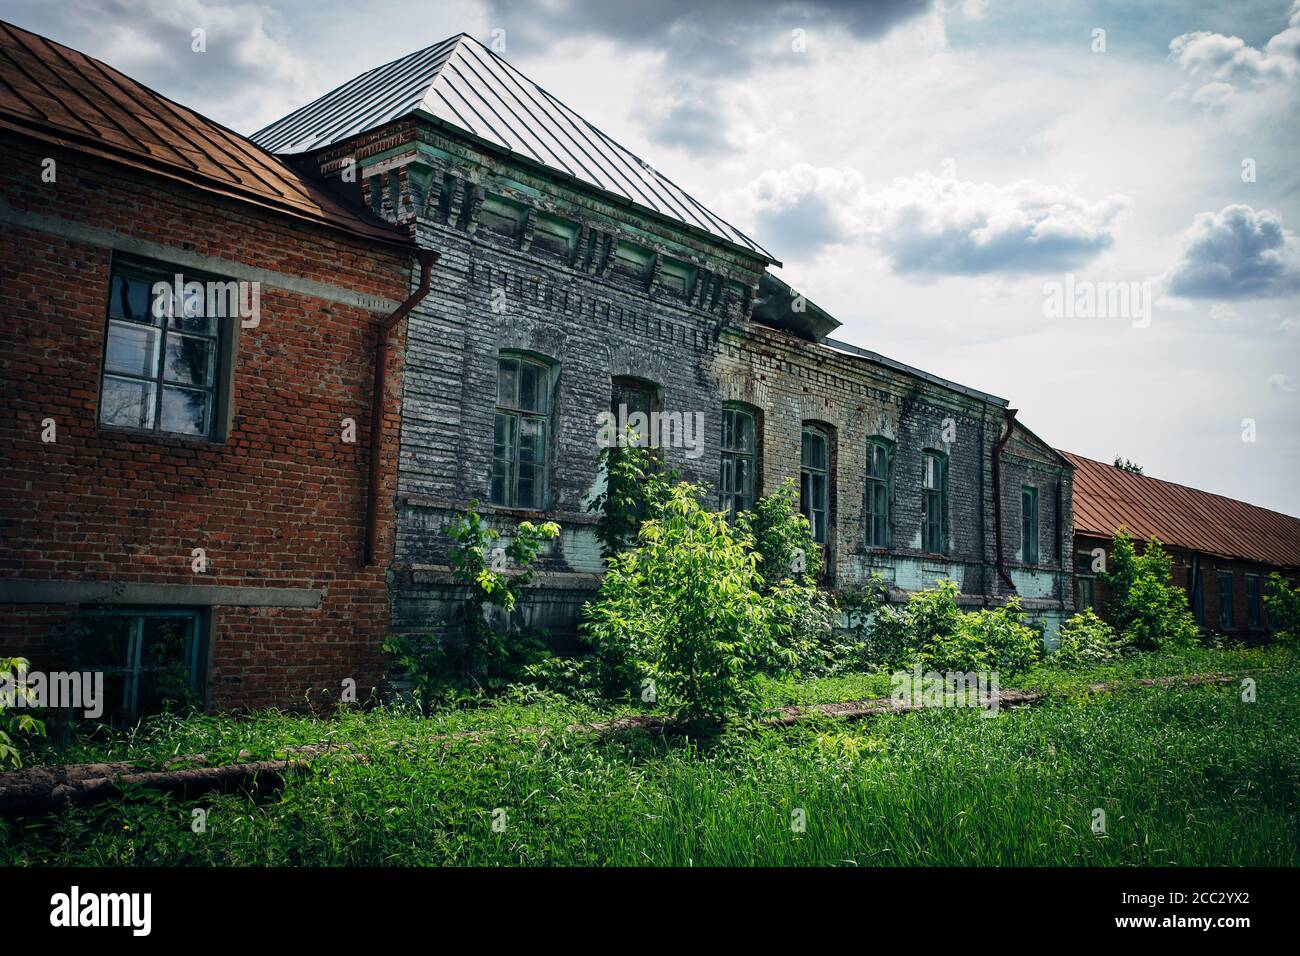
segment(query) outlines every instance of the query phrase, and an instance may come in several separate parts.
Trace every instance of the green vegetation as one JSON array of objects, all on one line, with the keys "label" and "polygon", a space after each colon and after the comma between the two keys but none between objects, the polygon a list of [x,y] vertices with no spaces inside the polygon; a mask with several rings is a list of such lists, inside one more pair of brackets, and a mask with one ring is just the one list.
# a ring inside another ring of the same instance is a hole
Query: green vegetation
[{"label": "green vegetation", "polygon": [[45,724],[28,713],[21,711],[14,713],[13,709],[24,705],[31,700],[25,678],[29,669],[29,662],[23,657],[0,657],[0,769],[10,766],[22,766],[21,754],[13,738],[23,735],[39,736],[45,733]]},{"label": "green vegetation", "polygon": [[1292,588],[1280,574],[1274,572],[1268,577],[1266,593],[1263,600],[1276,640],[1294,644],[1300,643],[1300,588]]},{"label": "green vegetation", "polygon": [[1199,635],[1195,621],[1188,607],[1186,593],[1171,581],[1171,561],[1158,540],[1153,538],[1148,541],[1142,554],[1138,555],[1131,539],[1121,530],[1113,539],[1108,573],[1101,575],[1114,594],[1107,610],[1108,623],[1135,649],[1145,651],[1156,650],[1171,646],[1188,646],[1197,642]]},{"label": "green vegetation", "polygon": [[[161,764],[170,755],[200,751],[266,756],[289,744],[335,740],[349,743],[369,759],[323,759],[270,796],[211,795],[195,803],[157,795],[6,823],[0,834],[0,859],[12,864],[487,865],[529,864],[764,865],[1058,864],[1289,865],[1300,863],[1300,666],[1288,649],[1218,651],[1196,648],[1132,656],[1102,667],[1062,670],[1040,664],[1017,683],[1053,690],[1050,702],[981,719],[972,709],[937,709],[858,722],[817,719],[779,730],[738,723],[709,739],[634,730],[603,738],[563,728],[616,713],[533,691],[506,692],[487,707],[440,711],[426,717],[402,708],[342,712],[330,719],[261,714],[244,717],[157,718],[129,735],[82,741],[60,756],[141,758]],[[768,707],[887,694],[888,675],[875,674],[759,682],[760,698]],[[1246,704],[1237,685],[1138,689],[1089,696],[1078,691],[1086,682],[1183,672],[1249,673],[1258,681],[1258,701]],[[207,833],[190,832],[192,807],[208,808]],[[1095,836],[1089,828],[1096,808],[1106,812],[1107,833]],[[505,829],[492,829],[493,810],[504,810]],[[804,832],[792,826],[794,811],[803,810]],[[447,740],[445,734],[480,731],[480,735]]]}]

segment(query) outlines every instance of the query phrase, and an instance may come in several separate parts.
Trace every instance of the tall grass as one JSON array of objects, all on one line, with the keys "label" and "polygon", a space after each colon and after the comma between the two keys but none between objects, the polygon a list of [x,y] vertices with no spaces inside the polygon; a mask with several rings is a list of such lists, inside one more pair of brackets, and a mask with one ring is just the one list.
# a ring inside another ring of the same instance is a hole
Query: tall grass
[{"label": "tall grass", "polygon": [[[1258,702],[1244,703],[1236,686],[1137,690],[1105,695],[1072,694],[1069,688],[1094,675],[1040,674],[1062,694],[1047,704],[983,718],[968,710],[935,710],[850,723],[820,719],[781,731],[739,726],[710,741],[635,732],[602,741],[561,729],[589,711],[553,701],[450,714],[428,721],[386,712],[316,722],[272,716],[241,722],[208,718],[137,744],[147,754],[305,742],[330,729],[370,755],[367,761],[324,761],[271,797],[215,796],[193,803],[152,796],[12,823],[0,838],[0,858],[14,864],[327,865],[1056,865],[1296,865],[1300,860],[1300,670],[1281,658],[1217,656],[1218,665],[1287,665],[1258,673]],[[855,685],[847,678],[839,684],[770,687],[774,698],[837,696]],[[448,741],[435,735],[472,726],[497,727],[498,735]],[[504,730],[546,723],[551,729],[544,741]],[[207,833],[191,832],[191,809],[207,807]],[[1105,811],[1105,834],[1091,831],[1097,809]],[[504,830],[493,830],[493,810],[504,810]]]}]

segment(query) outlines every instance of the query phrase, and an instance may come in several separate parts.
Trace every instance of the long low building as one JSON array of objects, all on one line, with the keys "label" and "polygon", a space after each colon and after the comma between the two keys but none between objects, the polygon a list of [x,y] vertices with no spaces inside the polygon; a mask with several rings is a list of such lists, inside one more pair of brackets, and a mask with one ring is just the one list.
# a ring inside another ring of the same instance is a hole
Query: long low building
[{"label": "long low building", "polygon": [[1110,592],[1098,572],[1098,550],[1108,557],[1113,536],[1122,529],[1139,543],[1155,536],[1172,556],[1174,581],[1186,590],[1191,609],[1203,630],[1248,640],[1259,640],[1272,628],[1262,601],[1268,574],[1278,572],[1295,585],[1300,583],[1300,519],[1208,492],[1140,474],[1063,451],[1074,468],[1073,494],[1076,608],[1099,607],[1110,599]]}]

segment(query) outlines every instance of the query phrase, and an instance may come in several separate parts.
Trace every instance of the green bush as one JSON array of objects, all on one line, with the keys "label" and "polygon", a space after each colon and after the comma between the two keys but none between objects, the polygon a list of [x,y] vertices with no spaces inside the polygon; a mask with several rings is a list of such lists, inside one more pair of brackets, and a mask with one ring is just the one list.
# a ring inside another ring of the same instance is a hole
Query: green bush
[{"label": "green bush", "polygon": [[467,586],[466,597],[450,620],[448,634],[417,639],[404,635],[392,635],[382,645],[412,685],[418,702],[425,707],[450,698],[469,687],[499,692],[521,676],[524,668],[550,655],[536,635],[496,624],[492,620],[514,612],[520,593],[531,582],[533,564],[543,543],[559,536],[559,524],[520,522],[509,544],[498,551],[495,546],[502,534],[484,524],[472,501],[467,515],[449,532],[454,544],[450,552],[454,579]]},{"label": "green bush", "polygon": [[821,548],[814,542],[810,522],[798,509],[798,495],[793,479],[787,479],[775,493],[757,499],[751,512],[740,514],[737,522],[751,534],[760,559],[759,569],[770,588],[785,580],[810,585],[816,582],[822,566]]},{"label": "green bush", "polygon": [[754,700],[754,682],[761,668],[778,654],[774,600],[765,592],[752,539],[745,529],[729,523],[725,514],[708,512],[701,505],[702,488],[684,483],[672,488],[660,517],[643,522],[636,548],[610,557],[598,597],[586,605],[583,635],[595,648],[606,682],[639,692],[644,701],[658,703],[686,722],[724,719],[732,711],[743,710]]},{"label": "green bush", "polygon": [[22,763],[21,756],[14,739],[22,735],[44,735],[45,727],[42,721],[23,711],[13,712],[13,708],[21,707],[32,700],[26,684],[26,676],[29,670],[29,662],[23,657],[0,657],[0,768],[7,766],[19,767]]},{"label": "green bush", "polygon": [[1085,667],[1116,661],[1127,647],[1114,630],[1090,608],[1063,621],[1059,631],[1059,645],[1051,661],[1063,667]]},{"label": "green bush", "polygon": [[1300,588],[1292,588],[1286,579],[1276,571],[1269,575],[1263,600],[1268,616],[1268,620],[1275,637],[1281,641],[1291,643],[1300,642]]},{"label": "green bush", "polygon": [[604,448],[597,459],[605,478],[605,488],[592,498],[587,510],[599,513],[595,533],[602,546],[603,557],[608,558],[635,545],[642,523],[660,514],[673,483],[677,478],[677,472],[665,469],[662,458],[651,449],[640,444],[636,435],[630,431],[621,443]]},{"label": "green bush", "polygon": [[1139,556],[1131,540],[1122,529],[1113,538],[1108,572],[1101,575],[1112,591],[1113,597],[1106,609],[1108,622],[1126,643],[1139,650],[1148,651],[1195,644],[1200,636],[1195,620],[1188,608],[1186,592],[1171,583],[1171,561],[1158,540],[1153,537]]}]

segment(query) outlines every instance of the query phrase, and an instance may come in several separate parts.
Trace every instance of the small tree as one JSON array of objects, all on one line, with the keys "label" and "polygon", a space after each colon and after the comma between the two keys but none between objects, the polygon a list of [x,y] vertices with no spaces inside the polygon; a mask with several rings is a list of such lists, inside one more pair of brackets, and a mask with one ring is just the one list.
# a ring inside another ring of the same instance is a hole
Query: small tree
[{"label": "small tree", "polygon": [[1300,588],[1292,588],[1286,579],[1277,572],[1272,572],[1267,580],[1266,593],[1263,600],[1274,635],[1279,641],[1294,642],[1300,641]]},{"label": "small tree", "polygon": [[815,584],[822,567],[821,549],[814,541],[810,522],[798,509],[798,495],[793,479],[788,478],[777,491],[756,501],[752,512],[742,513],[736,520],[752,537],[760,559],[759,569],[769,587],[786,581],[807,585]]},{"label": "small tree", "polygon": [[1125,642],[1140,650],[1151,651],[1170,646],[1186,646],[1196,643],[1199,628],[1188,608],[1186,592],[1171,583],[1171,561],[1158,540],[1152,537],[1140,556],[1125,530],[1121,529],[1113,538],[1108,572],[1101,575],[1112,591],[1113,597],[1107,609],[1108,621]]},{"label": "small tree", "polygon": [[602,556],[607,558],[634,545],[643,522],[660,514],[672,484],[677,478],[677,472],[666,469],[659,455],[641,444],[631,430],[619,444],[604,448],[599,455],[599,466],[605,477],[605,488],[588,503],[588,511],[599,512],[595,533],[602,546]]},{"label": "small tree", "polygon": [[1089,666],[1108,663],[1119,658],[1126,647],[1114,630],[1089,607],[1064,621],[1059,630],[1059,643],[1053,661],[1064,667]]},{"label": "small tree", "polygon": [[583,633],[600,657],[639,688],[643,700],[660,703],[685,722],[720,720],[752,703],[757,672],[771,651],[773,632],[773,604],[763,593],[764,583],[751,537],[744,528],[730,524],[725,514],[708,512],[701,504],[702,487],[682,483],[671,489],[660,516],[642,524],[637,547],[610,558],[598,597],[586,606]]},{"label": "small tree", "polygon": [[1143,467],[1135,462],[1119,456],[1116,456],[1112,465],[1120,470],[1133,474],[1140,475],[1144,474]]}]

